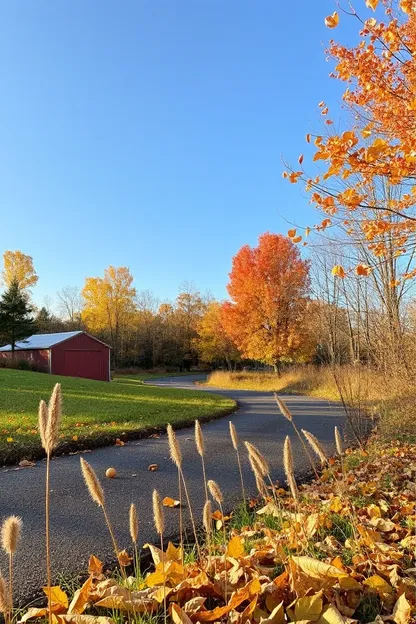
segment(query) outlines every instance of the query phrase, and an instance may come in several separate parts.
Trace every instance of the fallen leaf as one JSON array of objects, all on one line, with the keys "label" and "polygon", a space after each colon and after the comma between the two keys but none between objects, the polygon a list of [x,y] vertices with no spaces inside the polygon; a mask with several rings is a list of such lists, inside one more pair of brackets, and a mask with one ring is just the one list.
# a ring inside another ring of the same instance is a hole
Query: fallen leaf
[{"label": "fallen leaf", "polygon": [[397,601],[394,607],[393,612],[393,620],[398,624],[406,624],[409,622],[411,614],[411,606],[407,600],[405,594],[402,594]]},{"label": "fallen leaf", "polygon": [[296,622],[300,620],[317,621],[321,614],[323,607],[322,593],[311,596],[307,596],[297,599],[294,610],[294,619]]},{"label": "fallen leaf", "polygon": [[53,586],[51,587],[43,587],[43,590],[48,599],[53,607],[57,608],[61,608],[67,611],[69,602],[67,594],[58,586]]},{"label": "fallen leaf", "polygon": [[71,602],[68,609],[68,615],[76,614],[79,615],[83,613],[87,605],[89,600],[89,596],[92,586],[93,581],[91,575],[85,582],[80,589],[75,592]]},{"label": "fallen leaf", "polygon": [[378,575],[374,575],[363,581],[364,586],[365,585],[376,591],[377,593],[382,594],[390,594],[394,591],[391,585],[381,577]]},{"label": "fallen leaf", "polygon": [[103,564],[98,558],[93,555],[91,555],[89,559],[88,570],[89,574],[93,576],[101,576],[103,572]]},{"label": "fallen leaf", "polygon": [[118,552],[118,559],[119,563],[122,567],[126,567],[130,565],[132,560],[132,559],[129,555],[126,550],[125,550]]},{"label": "fallen leaf", "polygon": [[227,548],[227,555],[234,558],[238,558],[244,554],[244,546],[242,541],[240,537],[236,536],[234,536],[229,542]]},{"label": "fallen leaf", "polygon": [[163,506],[173,508],[173,507],[177,507],[180,505],[180,501],[172,498],[170,497],[165,497],[162,502]]},{"label": "fallen leaf", "polygon": [[268,617],[260,619],[260,624],[284,624],[285,620],[283,602],[280,602],[272,611]]},{"label": "fallen leaf", "polygon": [[176,603],[172,603],[171,606],[170,610],[172,618],[174,624],[192,624],[192,620],[190,618]]},{"label": "fallen leaf", "polygon": [[31,467],[35,466],[35,462],[30,461],[25,459],[23,459],[19,462],[19,466],[22,467]]},{"label": "fallen leaf", "polygon": [[150,464],[148,467],[148,471],[155,471],[159,470],[159,465],[157,464]]}]

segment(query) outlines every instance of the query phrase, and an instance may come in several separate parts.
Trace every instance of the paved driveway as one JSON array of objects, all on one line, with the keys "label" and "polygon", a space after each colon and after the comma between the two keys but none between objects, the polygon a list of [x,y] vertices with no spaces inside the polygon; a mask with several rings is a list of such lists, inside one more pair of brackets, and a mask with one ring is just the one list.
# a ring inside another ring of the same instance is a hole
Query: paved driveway
[{"label": "paved driveway", "polygon": [[[120,547],[128,547],[130,543],[128,528],[128,511],[131,501],[137,504],[140,520],[140,542],[156,541],[152,520],[151,499],[152,489],[157,488],[162,496],[177,496],[177,473],[170,460],[166,435],[131,442],[122,447],[107,447],[82,455],[93,465],[104,484],[109,513],[115,528]],[[285,436],[293,434],[291,426],[278,412],[272,393],[234,390],[216,390],[221,394],[229,395],[238,402],[239,408],[232,416],[212,421],[203,425],[205,439],[207,476],[217,481],[225,495],[225,507],[231,509],[240,499],[240,484],[235,456],[229,436],[229,419],[233,421],[242,440],[249,440],[259,447],[270,462],[273,478],[283,481],[282,449]],[[83,482],[79,466],[79,455],[59,457],[53,461],[51,481],[51,508],[53,576],[61,573],[68,577],[85,571],[90,553],[110,562],[113,558],[111,545],[100,510],[90,499]],[[33,468],[19,469],[7,467],[0,471],[0,508],[2,518],[12,513],[22,516],[24,524],[21,546],[16,557],[16,571],[15,592],[25,601],[39,592],[39,588],[46,583],[43,558],[44,540],[44,492],[45,462],[41,461]],[[290,396],[285,398],[299,428],[306,428],[317,436],[328,450],[332,450],[334,426],[343,423],[343,410],[339,405],[303,396]],[[204,500],[200,461],[195,449],[193,427],[178,431],[178,438],[183,452],[185,473],[196,518],[200,518]],[[150,382],[165,387],[196,388],[193,384],[197,376],[164,379]],[[297,475],[304,473],[309,467],[300,443],[292,436],[294,456]],[[177,535],[178,509],[166,509],[166,535]],[[245,482],[248,492],[255,493],[254,480],[242,449]],[[119,474],[117,480],[104,479],[105,469],[113,465]],[[158,472],[150,472],[146,469],[152,462],[161,466]],[[0,559],[1,570],[6,573],[6,560],[2,552]]]}]

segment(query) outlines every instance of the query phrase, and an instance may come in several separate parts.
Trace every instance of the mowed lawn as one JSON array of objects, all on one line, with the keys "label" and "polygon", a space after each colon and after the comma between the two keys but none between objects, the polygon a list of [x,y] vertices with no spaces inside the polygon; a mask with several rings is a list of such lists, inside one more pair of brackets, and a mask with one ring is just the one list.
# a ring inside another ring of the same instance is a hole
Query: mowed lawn
[{"label": "mowed lawn", "polygon": [[111,383],[0,368],[0,463],[12,463],[23,458],[27,459],[42,456],[37,427],[37,412],[40,399],[48,400],[55,383],[61,383],[63,396],[63,416],[60,431],[60,443],[58,452],[66,452],[108,444],[114,444],[118,438],[122,441],[142,434],[146,431],[152,432],[165,427],[168,422],[178,425],[190,423],[195,419],[206,419],[230,412],[236,406],[232,399],[204,392],[159,388],[142,384],[143,376],[125,376],[117,378]]}]

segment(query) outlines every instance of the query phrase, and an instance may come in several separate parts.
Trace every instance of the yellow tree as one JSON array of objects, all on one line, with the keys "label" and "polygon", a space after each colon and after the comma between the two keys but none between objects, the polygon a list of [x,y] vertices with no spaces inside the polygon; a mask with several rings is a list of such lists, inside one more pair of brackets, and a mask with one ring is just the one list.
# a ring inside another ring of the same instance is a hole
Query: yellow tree
[{"label": "yellow tree", "polygon": [[30,256],[25,254],[19,250],[13,251],[8,250],[4,252],[3,256],[4,266],[4,270],[2,274],[3,281],[8,288],[13,282],[17,282],[20,289],[24,289],[32,287],[37,283],[38,279],[33,263],[33,258]]},{"label": "yellow tree", "polygon": [[200,358],[205,362],[225,361],[229,370],[232,368],[232,362],[240,359],[240,354],[230,337],[226,332],[223,321],[222,305],[216,301],[212,301],[208,305],[203,316],[199,322],[198,327],[198,332],[199,336],[197,341]]},{"label": "yellow tree", "polygon": [[82,314],[82,319],[88,329],[94,332],[104,333],[109,335],[114,352],[116,363],[122,354],[122,339],[129,328],[135,313],[135,305],[136,289],[132,286],[133,278],[127,267],[117,267],[109,266],[104,273],[104,278],[96,277],[87,278],[82,292],[84,303]]}]

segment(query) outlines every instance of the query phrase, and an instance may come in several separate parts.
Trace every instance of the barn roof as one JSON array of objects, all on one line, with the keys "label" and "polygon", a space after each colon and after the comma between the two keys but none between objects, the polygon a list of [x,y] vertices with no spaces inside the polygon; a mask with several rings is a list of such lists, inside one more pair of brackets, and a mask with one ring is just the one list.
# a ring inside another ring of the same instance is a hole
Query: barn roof
[{"label": "barn roof", "polygon": [[[77,335],[84,333],[80,330],[76,331],[45,334],[36,334],[29,337],[23,341],[16,342],[15,350],[47,349],[52,347]],[[6,345],[0,348],[0,352],[4,352],[11,351],[11,345]]]}]

